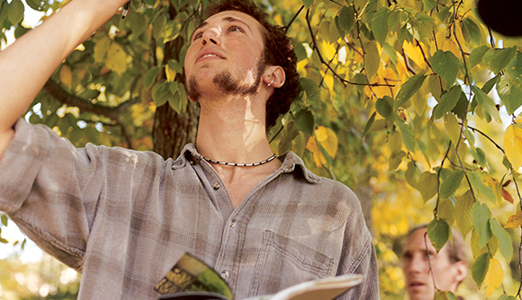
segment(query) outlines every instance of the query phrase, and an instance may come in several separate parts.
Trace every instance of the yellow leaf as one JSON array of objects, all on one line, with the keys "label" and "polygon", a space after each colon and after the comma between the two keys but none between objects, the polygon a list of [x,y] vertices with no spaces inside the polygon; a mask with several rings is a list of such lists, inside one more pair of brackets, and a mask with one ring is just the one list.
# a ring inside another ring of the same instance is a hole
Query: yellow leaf
[{"label": "yellow leaf", "polygon": [[336,49],[334,45],[327,42],[328,41],[323,40],[321,44],[321,52],[324,58],[329,61],[333,59],[333,58],[336,53]]},{"label": "yellow leaf", "polygon": [[338,140],[337,136],[334,131],[329,128],[327,128],[323,126],[319,126],[315,131],[315,135],[318,141],[331,158],[334,158],[336,154],[338,146]]},{"label": "yellow leaf", "polygon": [[310,137],[308,141],[306,146],[307,147],[305,148],[313,153],[314,161],[317,167],[320,167],[326,163],[326,160],[324,156],[319,149],[319,148],[315,139],[315,138]]},{"label": "yellow leaf", "polygon": [[334,79],[330,72],[324,76],[324,81],[330,91],[333,91],[334,83]]},{"label": "yellow leaf", "polygon": [[317,141],[321,143],[321,142],[326,141],[326,140],[328,137],[328,132],[326,127],[322,126],[318,126],[318,128],[314,131]]},{"label": "yellow leaf", "polygon": [[487,297],[490,297],[493,293],[501,284],[503,280],[504,274],[502,267],[500,263],[497,259],[494,258],[490,260],[489,267],[485,278],[483,282],[485,291]]},{"label": "yellow leaf", "polygon": [[171,69],[167,64],[165,67],[165,70],[168,83],[169,82],[173,82],[175,79],[177,73],[176,71]]},{"label": "yellow leaf", "polygon": [[423,69],[427,68],[426,67],[426,64],[423,57],[422,52],[418,46],[414,46],[414,45],[408,42],[404,42],[403,47],[405,53],[411,61],[412,60],[418,66]]},{"label": "yellow leaf", "polygon": [[110,47],[109,48],[107,55],[106,66],[111,70],[115,72],[119,75],[121,76],[127,69],[127,60],[126,62],[127,56],[126,54],[123,50],[117,43],[112,43]]},{"label": "yellow leaf", "polygon": [[[467,51],[465,40],[462,31],[460,22],[457,23],[459,23],[458,26],[455,26],[456,37],[457,39],[460,43],[466,52],[468,52]],[[460,54],[460,51],[459,52]]]},{"label": "yellow leaf", "polygon": [[445,115],[444,119],[444,123],[450,139],[454,146],[456,146],[459,140],[460,135],[461,133],[461,129],[457,119],[454,114],[450,113],[449,113]]},{"label": "yellow leaf", "polygon": [[441,50],[447,51],[451,51],[457,58],[461,59],[461,53],[459,49],[457,44],[452,40],[446,40],[445,45],[445,47]]},{"label": "yellow leaf", "polygon": [[516,228],[520,226],[522,226],[522,211],[518,211],[515,215],[510,216],[507,222],[504,227],[505,228]]},{"label": "yellow leaf", "polygon": [[386,68],[378,71],[378,79],[377,83],[382,84],[387,84],[394,85],[394,87],[386,86],[377,86],[372,88],[377,98],[383,98],[384,96],[388,96],[393,98],[397,91],[398,90],[397,85],[400,80],[395,72],[392,68]]},{"label": "yellow leaf", "polygon": [[504,147],[506,156],[516,172],[522,165],[522,129],[518,128],[511,124],[506,130],[504,134]]},{"label": "yellow leaf", "polygon": [[72,73],[70,69],[67,65],[63,65],[61,69],[60,70],[60,79],[63,84],[67,86],[71,86],[72,84]]}]

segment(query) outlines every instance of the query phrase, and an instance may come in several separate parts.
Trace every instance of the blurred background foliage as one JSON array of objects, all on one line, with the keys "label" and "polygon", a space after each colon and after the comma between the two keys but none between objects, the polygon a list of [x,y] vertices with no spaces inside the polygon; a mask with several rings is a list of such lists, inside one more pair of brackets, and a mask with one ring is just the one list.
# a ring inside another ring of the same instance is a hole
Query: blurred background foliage
[{"label": "blurred background foliage", "polygon": [[[481,21],[472,0],[356,0],[338,1],[316,0],[264,0],[259,4],[266,7],[275,23],[285,27],[294,42],[302,91],[288,113],[269,131],[272,149],[279,154],[291,150],[299,154],[314,173],[343,182],[359,195],[368,227],[372,230],[380,271],[380,286],[382,299],[403,299],[405,285],[400,263],[404,235],[416,224],[430,223],[429,234],[439,248],[449,240],[449,227],[457,227],[463,234],[469,247],[470,274],[458,292],[468,299],[498,298],[505,294],[517,295],[520,278],[517,250],[520,244],[519,232],[504,227],[518,228],[521,224],[518,182],[522,137],[518,115],[522,101],[519,77],[522,73],[521,41],[492,33]],[[71,54],[56,71],[23,117],[35,124],[45,124],[79,148],[88,143],[155,151],[165,157],[176,157],[185,143],[194,141],[199,107],[188,102],[184,85],[183,62],[191,33],[201,21],[201,10],[209,1],[165,0],[132,0],[128,17],[116,15]],[[78,289],[79,276],[72,276],[70,270],[45,255],[38,262],[23,263],[17,253],[27,244],[20,234],[6,236],[5,230],[15,225],[3,215],[0,236],[4,253],[0,262],[0,299],[74,299]],[[47,18],[68,2],[56,0],[0,0],[0,42],[3,47]]]}]

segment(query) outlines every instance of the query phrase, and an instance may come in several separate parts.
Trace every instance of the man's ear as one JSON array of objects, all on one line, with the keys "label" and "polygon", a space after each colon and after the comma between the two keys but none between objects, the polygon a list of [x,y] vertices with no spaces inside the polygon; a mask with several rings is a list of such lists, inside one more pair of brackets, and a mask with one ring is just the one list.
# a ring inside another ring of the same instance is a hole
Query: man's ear
[{"label": "man's ear", "polygon": [[282,67],[278,66],[268,66],[265,71],[263,77],[263,81],[267,86],[276,88],[280,88],[285,83],[286,77],[285,72]]}]

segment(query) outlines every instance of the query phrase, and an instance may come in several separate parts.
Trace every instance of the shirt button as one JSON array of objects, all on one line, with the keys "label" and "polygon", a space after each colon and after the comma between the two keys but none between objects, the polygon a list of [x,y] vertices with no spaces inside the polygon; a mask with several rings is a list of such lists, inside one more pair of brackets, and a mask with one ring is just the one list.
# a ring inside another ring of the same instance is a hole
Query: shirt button
[{"label": "shirt button", "polygon": [[218,190],[220,188],[220,184],[216,182],[213,186],[214,190]]},{"label": "shirt button", "polygon": [[237,222],[234,218],[233,220],[231,220],[229,225],[232,229],[233,228],[236,226]]},{"label": "shirt button", "polygon": [[226,271],[222,271],[220,274],[223,279],[226,280],[229,278],[229,272],[225,270]]}]

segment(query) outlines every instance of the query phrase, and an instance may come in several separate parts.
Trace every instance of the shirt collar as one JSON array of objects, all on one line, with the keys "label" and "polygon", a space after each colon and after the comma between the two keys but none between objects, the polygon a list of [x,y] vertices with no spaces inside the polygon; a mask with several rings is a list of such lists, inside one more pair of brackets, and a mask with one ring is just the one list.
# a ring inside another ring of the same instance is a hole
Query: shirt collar
[{"label": "shirt collar", "polygon": [[[282,166],[275,172],[282,173],[293,173],[297,177],[301,177],[310,183],[318,183],[321,181],[321,177],[318,176],[309,171],[305,166],[303,161],[298,155],[293,152],[289,151],[279,156],[278,159],[282,161]],[[181,153],[180,158],[185,162],[187,161],[192,164],[197,163],[202,160],[202,157],[197,150],[195,144],[189,142],[183,149]]]}]

